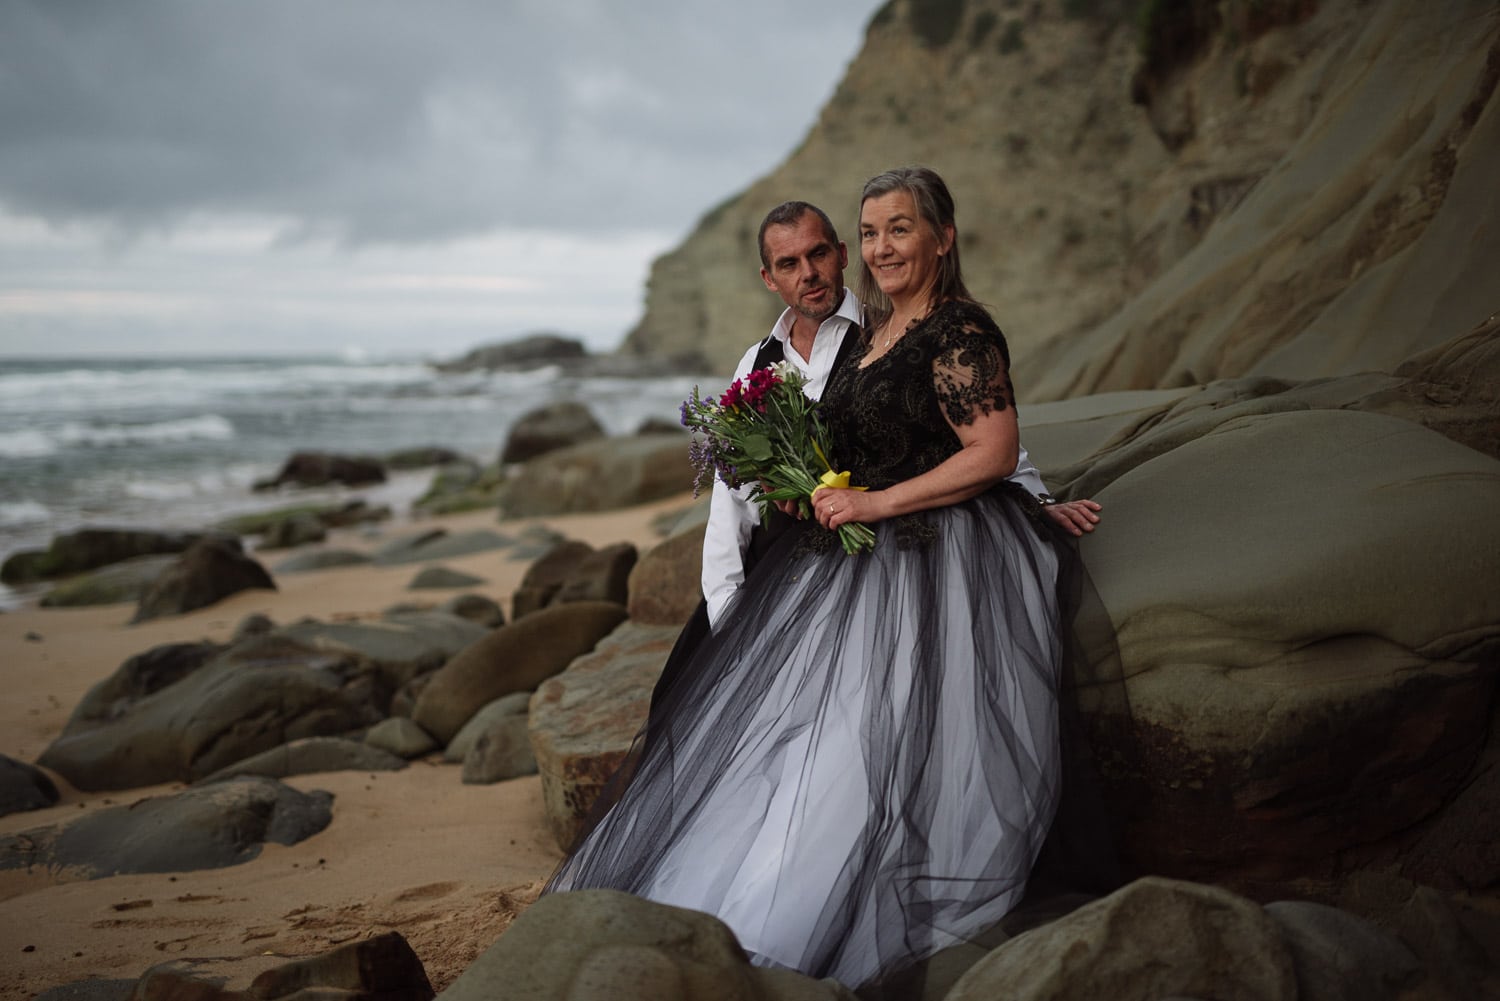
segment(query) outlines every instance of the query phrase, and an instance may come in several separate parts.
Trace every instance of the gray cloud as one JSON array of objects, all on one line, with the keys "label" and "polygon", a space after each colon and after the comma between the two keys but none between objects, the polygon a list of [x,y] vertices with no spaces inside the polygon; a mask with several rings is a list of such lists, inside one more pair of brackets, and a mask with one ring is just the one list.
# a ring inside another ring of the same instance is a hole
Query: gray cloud
[{"label": "gray cloud", "polygon": [[590,0],[438,2],[262,0],[258,2],[13,0],[0,6],[0,203],[10,213],[54,222],[101,224],[122,234],[179,226],[200,215],[243,215],[284,220],[283,240],[328,239],[343,243],[439,241],[503,228],[538,227],[594,232],[637,228],[680,229],[735,188],[775,165],[801,136],[857,46],[875,0],[771,0],[729,5],[653,0],[622,4]]}]

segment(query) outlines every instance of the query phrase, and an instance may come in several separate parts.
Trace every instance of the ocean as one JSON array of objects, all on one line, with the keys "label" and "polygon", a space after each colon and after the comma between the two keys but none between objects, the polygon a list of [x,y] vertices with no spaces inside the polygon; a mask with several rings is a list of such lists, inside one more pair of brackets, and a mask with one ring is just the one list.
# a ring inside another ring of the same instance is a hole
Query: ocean
[{"label": "ocean", "polygon": [[[226,516],[292,504],[292,495],[251,492],[253,482],[273,476],[290,453],[304,449],[379,456],[406,447],[441,445],[487,463],[495,460],[515,420],[530,410],[557,400],[581,400],[610,434],[632,433],[648,418],[677,420],[678,406],[696,384],[715,386],[714,377],[615,378],[571,375],[553,367],[523,372],[439,374],[418,360],[244,358],[64,359],[0,359],[0,560],[17,550],[44,548],[53,535],[89,524],[184,530],[202,528]],[[396,474],[386,486],[356,492],[374,503],[389,503],[399,516],[426,487],[431,471]],[[338,497],[347,491],[299,491],[294,497]],[[15,604],[16,594],[0,590],[0,606]]]}]

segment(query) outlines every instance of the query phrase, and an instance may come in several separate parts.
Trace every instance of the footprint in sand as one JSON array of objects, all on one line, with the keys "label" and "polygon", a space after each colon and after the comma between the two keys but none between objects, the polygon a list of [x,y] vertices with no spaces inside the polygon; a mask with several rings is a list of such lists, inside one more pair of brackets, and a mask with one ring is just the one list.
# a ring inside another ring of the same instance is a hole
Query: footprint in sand
[{"label": "footprint in sand", "polygon": [[428,884],[403,891],[392,898],[392,903],[404,903],[435,900],[461,890],[463,883],[451,882],[439,882]]}]

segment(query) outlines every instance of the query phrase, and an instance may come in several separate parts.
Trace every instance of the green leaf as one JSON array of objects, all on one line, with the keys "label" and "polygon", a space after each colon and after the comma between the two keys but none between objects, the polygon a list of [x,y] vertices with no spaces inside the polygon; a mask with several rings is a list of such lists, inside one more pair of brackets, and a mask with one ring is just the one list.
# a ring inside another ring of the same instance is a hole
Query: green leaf
[{"label": "green leaf", "polygon": [[772,448],[769,438],[761,434],[748,435],[744,440],[743,445],[745,453],[752,459],[759,462],[764,462],[772,459]]}]

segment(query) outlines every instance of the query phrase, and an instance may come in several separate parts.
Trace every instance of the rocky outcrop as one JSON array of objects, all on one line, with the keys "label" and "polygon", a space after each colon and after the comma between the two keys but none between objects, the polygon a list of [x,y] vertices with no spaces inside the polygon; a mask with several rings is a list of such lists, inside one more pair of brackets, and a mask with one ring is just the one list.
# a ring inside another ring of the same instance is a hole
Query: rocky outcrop
[{"label": "rocky outcrop", "polygon": [[73,575],[140,556],[180,554],[204,536],[200,533],[178,533],[131,529],[86,528],[55,536],[46,551],[21,551],[9,557],[0,569],[0,581],[7,583],[23,583]]},{"label": "rocky outcrop", "polygon": [[636,548],[631,543],[617,543],[597,550],[582,541],[568,540],[558,544],[530,565],[513,596],[512,618],[516,619],[549,606],[574,601],[610,601],[625,605],[628,594],[628,580],[638,557]]},{"label": "rocky outcrop", "polygon": [[537,333],[526,337],[477,347],[458,359],[433,365],[438,372],[492,371],[499,369],[527,370],[558,363],[563,363],[584,358],[588,352],[580,340],[553,333]]},{"label": "rocky outcrop", "polygon": [[461,651],[439,669],[418,696],[411,717],[441,742],[448,743],[480,708],[503,695],[535,689],[541,682],[564,669],[574,658],[588,651],[625,618],[624,606],[605,602],[577,602],[546,609],[495,630]]},{"label": "rocky outcrop", "polygon": [[259,491],[276,489],[283,486],[316,487],[338,484],[348,486],[362,486],[386,482],[387,477],[383,464],[375,458],[318,452],[297,452],[288,458],[274,477],[256,483],[254,488]]},{"label": "rocky outcrop", "polygon": [[267,778],[245,778],[205,786],[175,794],[92,811],[71,822],[0,837],[0,869],[36,866],[61,870],[61,876],[92,879],[127,873],[178,872],[224,867],[246,862],[259,855],[263,841],[292,845],[323,830],[331,820],[331,794],[319,791],[303,793]]},{"label": "rocky outcrop", "polygon": [[644,626],[629,622],[614,631],[593,651],[573,661],[563,673],[541,684],[532,700],[530,717],[531,739],[542,778],[543,797],[549,827],[558,845],[566,850],[577,840],[601,790],[622,764],[648,713],[651,693],[680,630],[674,626]]},{"label": "rocky outcrop", "polygon": [[524,464],[500,489],[499,505],[502,516],[508,518],[605,511],[644,503],[682,493],[694,481],[684,437],[676,434],[655,434],[638,436],[605,438],[552,452]]},{"label": "rocky outcrop", "polygon": [[720,1001],[727,998],[755,998],[767,1001],[853,1001],[855,995],[831,981],[819,981],[793,972],[753,968],[726,925],[709,915],[650,902],[608,889],[544,896],[528,910],[440,996],[447,1001],[477,1001],[498,997],[549,999],[608,997],[620,1001]]},{"label": "rocky outcrop", "polygon": [[226,597],[247,589],[276,589],[274,582],[262,566],[243,552],[237,540],[206,538],[195,543],[173,564],[157,575],[141,595],[132,622],[137,623],[167,615],[179,614],[210,606]]},{"label": "rocky outcrop", "polygon": [[137,601],[166,569],[176,563],[176,557],[171,555],[137,557],[105,566],[96,570],[62,580],[43,596],[40,603],[43,607],[77,607]]},{"label": "rocky outcrop", "polygon": [[560,401],[522,415],[513,426],[500,455],[500,463],[524,462],[551,451],[603,437],[606,433],[590,410],[582,404],[571,401]]},{"label": "rocky outcrop", "polygon": [[[252,755],[303,737],[339,734],[373,724],[384,717],[391,690],[365,658],[345,652],[323,652],[281,635],[250,640],[195,664],[199,653],[181,649],[145,664],[135,658],[81,702],[61,734],[43,753],[38,761],[83,790],[123,789],[172,781],[193,781]],[[140,685],[131,679],[144,675],[150,679]]]},{"label": "rocky outcrop", "polygon": [[[895,0],[874,16],[861,50],[806,138],[779,168],[707,213],[687,240],[653,265],[645,313],[623,350],[667,355],[700,350],[705,364],[726,375],[756,330],[768,329],[783,304],[757,281],[755,235],[763,213],[786,198],[805,198],[826,208],[852,248],[859,187],[875,170],[917,161],[938,167],[955,191],[966,277],[977,298],[992,305],[1009,338],[1022,400],[1191,384],[1252,374],[1299,378],[1384,370],[1453,337],[1493,312],[1500,244],[1495,228],[1473,224],[1500,211],[1492,179],[1500,169],[1500,118],[1494,96],[1500,75],[1500,28],[1484,0],[1370,6],[1349,0],[1221,8],[1213,5],[1045,4],[1021,9],[1000,0],[945,4]],[[1187,43],[1158,53],[1159,40],[1201,14],[1204,23],[1186,25]],[[1157,19],[1143,35],[1137,8]]]}]

